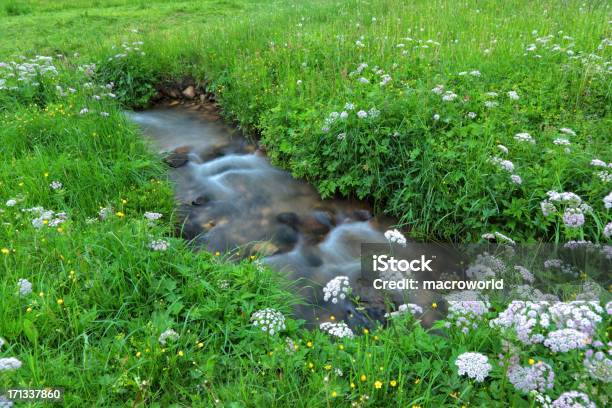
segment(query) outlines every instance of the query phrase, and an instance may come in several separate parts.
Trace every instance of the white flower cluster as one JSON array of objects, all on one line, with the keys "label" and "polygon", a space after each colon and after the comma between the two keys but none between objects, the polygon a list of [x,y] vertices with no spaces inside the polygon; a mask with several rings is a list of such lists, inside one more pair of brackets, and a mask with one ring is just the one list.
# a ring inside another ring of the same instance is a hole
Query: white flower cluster
[{"label": "white flower cluster", "polygon": [[576,349],[583,349],[589,342],[589,338],[586,334],[574,329],[561,329],[550,332],[543,343],[544,345],[554,352],[567,352]]},{"label": "white flower cluster", "polygon": [[544,334],[552,322],[548,310],[549,302],[542,302],[520,301],[515,300],[510,303],[504,312],[500,313],[496,319],[491,320],[490,326],[513,330],[521,343],[528,345],[542,343],[545,338]]},{"label": "white flower cluster", "polygon": [[490,162],[498,167],[502,170],[504,170],[508,172],[513,172],[515,168],[513,163],[509,160],[502,159],[498,157],[491,157]]},{"label": "white flower cluster", "polygon": [[491,241],[495,241],[499,243],[504,243],[512,245],[516,244],[515,243],[515,241],[511,238],[499,232],[496,232],[492,233],[486,233],[482,235],[482,238]]},{"label": "white flower cluster", "polygon": [[19,292],[20,296],[26,296],[32,293],[32,283],[30,282],[26,279],[20,279],[18,280]]},{"label": "white flower cluster", "polygon": [[490,306],[489,302],[477,300],[458,301],[452,300],[448,300],[448,305],[449,303],[447,319],[450,324],[452,321],[463,334],[468,334],[470,330],[478,328],[480,322],[484,321],[484,315],[487,313]]},{"label": "white flower cluster", "polygon": [[523,280],[529,283],[534,283],[535,279],[534,275],[528,269],[523,266],[519,265],[515,265],[514,268],[520,275]]},{"label": "white flower cluster", "polygon": [[[130,44],[126,43],[121,44],[122,51],[113,56],[108,58],[108,61],[116,60],[121,59],[128,57],[128,55],[132,54],[136,54],[141,56],[145,56],[145,52],[141,50],[140,46],[144,44],[142,41],[137,41]],[[117,47],[113,46],[112,48],[114,49]]]},{"label": "white flower cluster", "polygon": [[400,316],[409,313],[414,316],[422,314],[424,310],[420,306],[416,304],[409,303],[407,304],[403,304],[399,305],[397,311],[391,312],[384,315],[385,318],[391,318]]},{"label": "white flower cluster", "polygon": [[105,220],[109,218],[113,213],[113,208],[109,206],[103,208],[102,207],[98,213],[100,220]]},{"label": "white flower cluster", "polygon": [[555,302],[559,300],[557,296],[552,294],[545,294],[541,291],[531,285],[519,285],[512,287],[512,292],[511,292],[513,299],[517,300],[521,300],[535,302],[546,301]]},{"label": "white flower cluster", "polygon": [[518,390],[526,393],[535,390],[540,392],[544,392],[549,389],[553,388],[555,375],[553,368],[549,364],[542,362],[537,362],[539,363],[529,366],[512,365],[508,370],[508,379],[514,386]]},{"label": "white flower cluster", "polygon": [[154,251],[166,251],[169,247],[170,246],[168,242],[162,239],[158,239],[160,240],[154,240],[150,242],[148,247]]},{"label": "white flower cluster", "polygon": [[564,127],[559,129],[560,132],[571,136],[576,136],[576,132],[570,128],[568,128]]},{"label": "white flower cluster", "polygon": [[144,216],[147,220],[153,221],[161,219],[163,215],[161,213],[151,212],[146,212],[145,211]]},{"label": "white flower cluster", "polygon": [[607,163],[599,159],[592,159],[590,163],[591,166],[600,167],[612,167],[612,163]]},{"label": "white flower cluster", "polygon": [[332,336],[340,338],[353,338],[354,334],[352,330],[343,322],[325,322],[320,324],[320,330],[324,331]]},{"label": "white flower cluster", "polygon": [[[609,193],[609,194],[605,196],[602,200],[606,209],[612,209],[612,192]],[[8,203],[7,204],[8,206]]]},{"label": "white flower cluster", "polygon": [[567,146],[571,145],[570,141],[568,139],[564,138],[557,138],[553,140],[553,144],[560,146]]},{"label": "white flower cluster", "polygon": [[525,132],[522,132],[515,134],[514,139],[520,142],[524,142],[528,143],[535,144],[535,140],[529,133]]},{"label": "white flower cluster", "polygon": [[255,312],[251,317],[251,322],[252,320],[254,326],[262,328],[260,329],[270,335],[274,335],[286,329],[285,320],[284,315],[280,312],[274,309],[270,308],[266,308]]},{"label": "white flower cluster", "polygon": [[466,270],[466,275],[470,278],[476,280],[484,280],[501,275],[505,272],[506,266],[504,262],[497,257],[486,252],[478,255],[475,260]]},{"label": "white flower cluster", "polygon": [[168,329],[163,332],[160,335],[158,339],[159,343],[163,345],[166,345],[168,340],[174,341],[178,340],[179,336],[177,332],[176,332],[172,329]]},{"label": "white flower cluster", "polygon": [[551,407],[554,408],[596,408],[596,405],[590,399],[587,395],[581,392],[577,391],[569,391],[560,395],[557,399],[553,401]]},{"label": "white flower cluster", "polygon": [[351,289],[348,277],[344,276],[337,276],[328,282],[323,289],[325,302],[331,301],[333,304],[337,304],[339,300],[344,300],[346,296],[350,294]]},{"label": "white flower cluster", "polygon": [[19,368],[22,366],[22,362],[16,358],[12,357],[7,357],[9,358],[0,358],[0,372],[5,371],[14,370]]},{"label": "white flower cluster", "polygon": [[[23,84],[35,86],[39,85],[38,79],[47,76],[56,76],[58,73],[57,69],[52,62],[52,57],[42,56],[36,56],[35,58],[21,62],[21,63],[13,61],[6,63],[0,61],[0,90],[7,90],[11,91],[19,89],[19,85]],[[7,86],[7,80],[12,82],[16,85]]]},{"label": "white flower cluster", "polygon": [[54,190],[58,190],[62,189],[63,185],[61,182],[57,181],[52,181],[49,186],[50,188]]},{"label": "white flower cluster", "polygon": [[458,375],[466,375],[470,378],[475,380],[478,382],[482,382],[488,375],[492,367],[488,361],[488,357],[480,353],[472,352],[467,352],[458,356],[455,364],[458,368]]},{"label": "white flower cluster", "polygon": [[591,207],[587,204],[582,202],[582,199],[576,194],[572,192],[566,192],[548,191],[547,194],[548,198],[542,201],[540,204],[542,212],[545,217],[558,212],[557,208],[555,204],[564,206],[563,218],[564,224],[569,228],[577,228],[582,226],[585,221],[585,213],[591,212]]},{"label": "white flower cluster", "polygon": [[588,349],[585,353],[583,364],[586,370],[592,378],[607,383],[612,383],[612,342],[608,342],[607,347],[608,347],[607,354],[606,352],[604,343],[600,341],[596,341],[592,343],[593,348]]},{"label": "white flower cluster", "polygon": [[552,305],[549,309],[552,318],[558,328],[565,328],[574,329],[591,336],[595,333],[597,324],[602,321],[602,317],[599,315],[603,313],[603,309],[596,301],[574,301],[570,302],[559,302]]},{"label": "white flower cluster", "polygon": [[0,408],[12,408],[14,404],[13,405],[13,401],[8,399],[6,396],[2,395],[0,395]]},{"label": "white flower cluster", "polygon": [[405,247],[407,242],[406,238],[405,237],[399,230],[395,229],[391,230],[387,230],[384,234],[384,237],[391,243],[395,243]]},{"label": "white flower cluster", "polygon": [[31,222],[36,229],[42,229],[45,225],[52,228],[57,227],[63,223],[67,220],[67,214],[64,212],[56,213],[52,210],[47,210],[40,206],[27,209],[23,209],[22,211],[32,213],[35,217]]}]

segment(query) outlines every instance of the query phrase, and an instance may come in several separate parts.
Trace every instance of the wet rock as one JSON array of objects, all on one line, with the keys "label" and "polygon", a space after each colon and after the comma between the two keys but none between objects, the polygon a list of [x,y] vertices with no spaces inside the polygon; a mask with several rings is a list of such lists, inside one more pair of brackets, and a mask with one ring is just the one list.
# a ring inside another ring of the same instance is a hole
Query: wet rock
[{"label": "wet rock", "polygon": [[177,168],[182,166],[186,164],[188,160],[188,155],[190,148],[186,146],[184,147],[180,147],[171,152],[169,155],[164,158],[164,160],[170,167]]},{"label": "wet rock", "polygon": [[333,226],[333,217],[328,213],[324,211],[315,211],[312,216],[305,218],[302,224],[302,228],[303,232],[307,234],[318,235],[318,236],[327,234]]},{"label": "wet rock", "polygon": [[356,220],[363,221],[367,221],[373,218],[372,214],[367,210],[362,209],[360,210],[356,210],[353,212],[353,216]]},{"label": "wet rock", "polygon": [[216,226],[216,225],[215,221],[211,220],[201,225],[203,231],[207,232]]},{"label": "wet rock", "polygon": [[270,256],[276,253],[277,253],[279,248],[274,244],[272,242],[266,241],[262,241],[264,242],[259,242],[253,245],[251,249],[251,253],[255,253],[259,254],[263,256]]},{"label": "wet rock", "polygon": [[182,95],[187,98],[190,99],[192,99],[196,96],[196,92],[194,87],[190,85],[182,91]]},{"label": "wet rock", "polygon": [[274,242],[278,244],[281,247],[288,249],[294,245],[298,242],[299,236],[296,229],[288,225],[281,225],[276,231],[274,237]]},{"label": "wet rock", "polygon": [[195,206],[203,206],[212,201],[213,197],[207,194],[206,194],[198,196],[196,199],[195,198],[192,202],[192,205]]},{"label": "wet rock", "polygon": [[287,225],[295,229],[296,229],[300,222],[299,216],[296,213],[292,212],[282,212],[284,213],[279,213],[276,217],[276,219],[279,223]]}]

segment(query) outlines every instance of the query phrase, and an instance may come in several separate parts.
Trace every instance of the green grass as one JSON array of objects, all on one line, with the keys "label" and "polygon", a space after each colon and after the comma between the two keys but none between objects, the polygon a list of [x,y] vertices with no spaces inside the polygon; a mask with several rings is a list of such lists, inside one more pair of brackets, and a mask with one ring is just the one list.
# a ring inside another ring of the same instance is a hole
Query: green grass
[{"label": "green grass", "polygon": [[[193,253],[174,233],[174,200],[161,161],[146,148],[136,128],[121,115],[122,106],[146,106],[157,83],[190,76],[216,95],[225,116],[260,138],[273,162],[314,183],[324,195],[340,194],[370,199],[380,211],[394,216],[417,237],[475,240],[484,232],[499,231],[519,241],[582,239],[604,242],[603,229],[612,219],[602,200],[611,187],[597,177],[591,159],[612,162],[610,130],[610,83],[605,64],[611,57],[609,44],[597,49],[610,34],[610,11],[606,2],[509,1],[505,2],[381,1],[81,1],[0,1],[0,61],[17,60],[20,55],[65,55],[54,60],[60,74],[37,79],[41,86],[21,83],[16,91],[0,90],[0,249],[0,336],[6,340],[0,358],[14,356],[24,363],[18,371],[0,372],[0,390],[9,387],[65,387],[65,406],[351,406],[533,406],[533,398],[514,390],[495,358],[502,350],[500,333],[484,324],[466,337],[453,328],[440,337],[429,334],[408,317],[352,340],[335,340],[290,318],[283,336],[268,337],[248,323],[252,312],[270,306],[288,314],[292,301],[286,281],[251,260],[238,263],[204,252]],[[580,389],[604,407],[609,385],[586,376],[579,351],[556,355],[541,345],[521,348],[517,356],[523,366],[531,358],[549,363],[557,372],[552,399],[569,390]],[[566,228],[558,215],[543,217],[539,205],[548,190],[573,191],[594,208],[581,229]],[[457,375],[454,359],[465,350],[486,353],[495,367],[486,382],[477,384]],[[68,220],[58,228],[34,229],[31,213],[20,210],[38,206],[67,214]],[[341,112],[348,101],[363,110],[380,109],[380,117],[359,120],[353,111],[346,122],[335,121],[326,134],[322,129],[330,112]],[[523,182],[519,187],[488,161],[499,154],[496,144],[504,144]],[[90,80],[98,84],[114,81],[116,98],[91,99],[102,91],[85,86]],[[571,153],[552,143],[562,127],[572,128]],[[549,33],[564,52],[554,52],[538,43],[537,52],[524,49]],[[143,41],[144,56],[132,51],[126,58],[112,58],[122,51],[121,44]],[[439,84],[459,95],[456,101],[444,102],[430,90]],[[23,278],[33,282],[33,294],[20,298],[16,281]],[[157,337],[171,327],[180,338],[162,347]],[[150,251],[149,242],[163,238],[171,244],[166,252]],[[538,141],[535,145],[515,142],[514,135],[526,130]],[[142,216],[147,210],[163,213],[163,219],[151,226]],[[595,337],[608,342],[609,317],[601,323]],[[384,69],[393,79],[383,88],[374,66]],[[483,107],[490,91],[499,92],[494,110]],[[95,77],[86,77],[78,67],[96,62]],[[572,59],[567,50],[583,56],[593,53],[602,59]],[[362,61],[370,65],[361,75],[350,75]],[[98,212],[111,206],[111,216],[99,221]],[[288,353],[285,338],[292,338],[298,350]],[[505,94],[514,89],[521,97],[513,102]],[[64,188],[54,191],[48,185],[60,180]],[[486,318],[492,317],[503,307],[496,304]],[[458,73],[479,69],[481,77]],[[9,198],[19,201],[13,208],[3,205]],[[420,39],[430,48],[413,48]],[[360,84],[358,77],[366,77],[372,84]]]}]

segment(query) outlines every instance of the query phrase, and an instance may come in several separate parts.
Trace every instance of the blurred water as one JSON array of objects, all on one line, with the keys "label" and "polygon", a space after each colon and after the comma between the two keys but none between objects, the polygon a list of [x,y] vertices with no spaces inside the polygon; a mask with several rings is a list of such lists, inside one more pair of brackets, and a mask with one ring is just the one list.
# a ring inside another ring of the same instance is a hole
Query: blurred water
[{"label": "blurred water", "polygon": [[[239,249],[242,256],[253,254],[263,255],[263,261],[288,276],[308,304],[297,308],[297,314],[311,323],[328,320],[331,315],[354,326],[366,324],[367,317],[379,320],[384,312],[384,303],[380,293],[372,289],[371,282],[360,275],[360,243],[386,243],[383,233],[392,222],[373,218],[367,203],[349,200],[322,200],[314,188],[302,181],[294,179],[290,174],[271,165],[265,155],[235,129],[226,125],[213,114],[184,108],[158,108],[129,114],[161,153],[175,152],[179,165],[169,171],[184,220],[183,236],[199,246],[209,250],[226,252]],[[349,276],[354,295],[360,296],[365,307],[357,311],[349,301],[336,305],[323,303],[321,287],[337,275]]]}]

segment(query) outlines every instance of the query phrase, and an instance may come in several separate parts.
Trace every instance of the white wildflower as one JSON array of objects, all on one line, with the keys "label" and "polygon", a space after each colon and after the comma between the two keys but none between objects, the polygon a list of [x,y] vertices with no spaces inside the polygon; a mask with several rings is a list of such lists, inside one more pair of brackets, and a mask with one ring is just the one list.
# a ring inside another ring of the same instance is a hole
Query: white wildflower
[{"label": "white wildflower", "polygon": [[325,322],[320,324],[320,330],[324,331],[331,335],[335,337],[342,338],[353,338],[354,334],[352,330],[343,322]]},{"label": "white wildflower", "polygon": [[285,320],[284,315],[280,312],[274,309],[270,308],[266,308],[255,312],[251,317],[252,324],[272,336],[286,329]]},{"label": "white wildflower", "polygon": [[165,346],[166,345],[168,340],[174,341],[178,340],[179,336],[177,332],[176,332],[172,329],[168,329],[161,333],[158,339],[159,343]]},{"label": "white wildflower", "polygon": [[344,276],[338,276],[328,281],[323,289],[324,297],[324,301],[326,302],[330,301],[334,304],[338,303],[339,300],[344,300],[349,295],[351,290],[350,283],[348,277]]},{"label": "white wildflower", "polygon": [[29,295],[32,291],[32,283],[30,282],[26,279],[20,279],[18,280],[19,292],[20,296],[25,296]]},{"label": "white wildflower", "polygon": [[480,353],[472,352],[467,352],[458,356],[458,357],[454,364],[458,367],[458,375],[466,375],[470,378],[474,379],[478,382],[482,382],[488,376],[492,366],[488,361],[488,357]]}]

